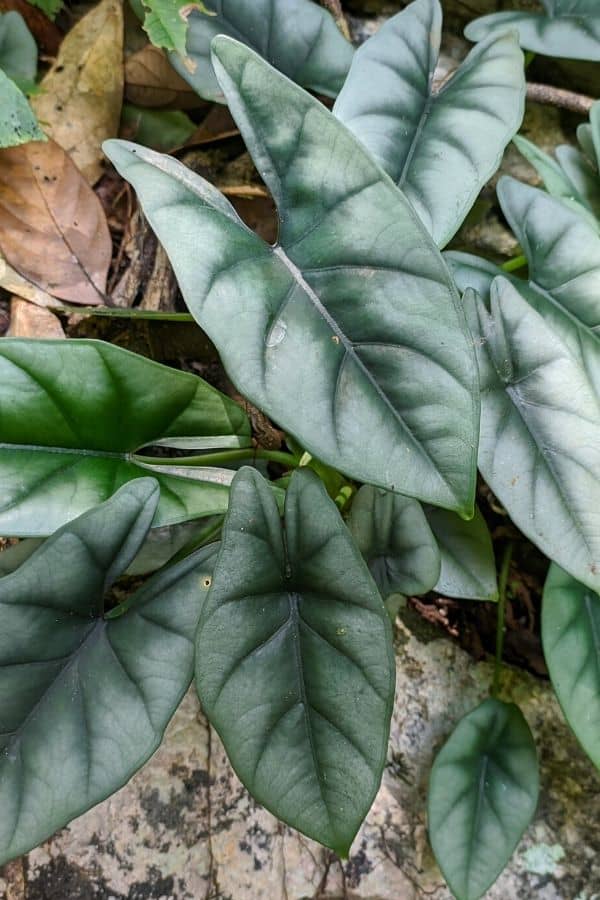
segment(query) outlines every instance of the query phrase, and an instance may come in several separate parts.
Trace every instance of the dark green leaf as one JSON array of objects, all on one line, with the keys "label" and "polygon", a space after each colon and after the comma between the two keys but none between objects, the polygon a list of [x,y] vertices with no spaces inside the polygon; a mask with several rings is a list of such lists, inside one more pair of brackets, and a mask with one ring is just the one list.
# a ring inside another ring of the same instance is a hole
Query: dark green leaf
[{"label": "dark green leaf", "polygon": [[596,767],[600,768],[600,596],[581,583],[577,581],[556,565],[552,563],[544,586],[542,621],[542,636],[544,652],[553,686],[566,718],[584,749]]},{"label": "dark green leaf", "polygon": [[[109,344],[96,341],[30,341],[4,338],[0,343],[0,404],[3,410],[0,425],[0,534],[43,536],[108,497],[123,483],[149,473],[147,464],[134,452],[150,444],[200,448],[248,446],[250,423],[237,405],[195,376],[162,366]],[[161,498],[154,525],[170,524],[226,511],[231,473],[217,469],[162,467],[153,472],[161,485]]]},{"label": "dark green leaf", "polygon": [[478,45],[440,90],[433,89],[433,78],[440,48],[442,13],[438,0],[415,0],[405,10],[390,19],[356,53],[346,82],[335,104],[334,113],[351,129],[404,192],[438,245],[444,246],[457,231],[485,183],[497,169],[505,147],[520,126],[524,111],[525,85],[522,54],[515,33],[508,32]]},{"label": "dark green leaf", "polygon": [[0,68],[10,78],[17,81],[34,82],[37,74],[37,45],[22,16],[17,11],[10,11],[4,14],[0,14]]},{"label": "dark green leaf", "polygon": [[14,82],[0,69],[0,148],[7,148],[33,141],[45,141],[46,137],[39,127],[37,120],[24,95]]},{"label": "dark green leaf", "polygon": [[478,407],[476,367],[459,300],[440,255],[407,201],[351,134],[322,105],[238,42],[221,36],[213,41],[217,74],[255,162],[276,200],[280,217],[279,243],[273,248],[244,226],[230,204],[214,187],[172,159],[124,142],[107,142],[107,154],[136,189],[145,212],[170,257],[189,308],[219,350],[228,373],[241,391],[320,460],[359,480],[415,496],[469,515],[473,504]]},{"label": "dark green leaf", "polygon": [[464,31],[468,40],[477,41],[506,32],[509,28],[518,30],[521,46],[533,52],[550,56],[596,61],[600,61],[600,9],[597,0],[542,0],[546,9],[546,14],[530,11],[509,11],[489,14],[471,22]]},{"label": "dark green leaf", "polygon": [[417,501],[364,484],[353,500],[349,524],[350,530],[384,598],[395,592],[406,594],[424,594],[434,587],[440,575],[440,553],[422,508]]},{"label": "dark green leaf", "polygon": [[199,626],[196,651],[196,680],[203,708],[221,736],[237,774],[258,801],[284,821],[344,856],[377,791],[384,766],[394,690],[394,658],[388,617],[376,587],[337,510],[316,476],[305,469],[295,471],[285,501],[285,532],[269,485],[253,470],[245,468],[236,475],[212,587]]},{"label": "dark green leaf", "polygon": [[456,514],[443,510],[429,507],[424,511],[430,527],[438,544],[441,555],[441,573],[434,590],[448,597],[464,599],[497,600],[497,584],[495,560],[491,537],[484,518],[476,506],[474,518],[468,521],[460,519]]},{"label": "dark green leaf", "polygon": [[121,120],[122,133],[144,145],[162,151],[168,151],[183,145],[197,127],[185,112],[178,110],[157,110],[139,107],[128,104],[124,104],[122,111]]},{"label": "dark green leaf", "polygon": [[42,10],[52,21],[58,14],[63,7],[64,3],[64,0],[28,0],[28,2]]},{"label": "dark green leaf", "polygon": [[490,313],[483,303],[466,302],[478,351],[482,398],[479,463],[483,476],[518,527],[551,558],[592,589],[600,587],[600,407],[597,391],[580,359],[573,350],[507,280],[498,278],[491,285]]},{"label": "dark green leaf", "polygon": [[428,824],[431,843],[438,863],[457,900],[478,900],[494,882],[508,861],[535,812],[539,788],[538,760],[532,734],[518,707],[489,698],[462,719],[436,758],[431,774],[428,797]]},{"label": "dark green leaf", "polygon": [[166,726],[190,682],[193,669],[193,640],[200,610],[210,582],[212,548],[206,548],[147,583],[123,609],[104,614],[104,594],[133,558],[151,523],[159,497],[156,481],[144,478],[125,486],[110,500],[59,530],[14,573],[0,581],[0,699],[0,864],[31,849],[62,826],[121,787],[158,747]]}]

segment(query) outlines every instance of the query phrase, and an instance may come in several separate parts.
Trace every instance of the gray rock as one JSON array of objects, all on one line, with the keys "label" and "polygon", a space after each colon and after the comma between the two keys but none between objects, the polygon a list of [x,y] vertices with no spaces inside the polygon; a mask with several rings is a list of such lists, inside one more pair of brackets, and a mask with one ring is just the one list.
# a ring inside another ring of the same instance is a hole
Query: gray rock
[{"label": "gray rock", "polygon": [[[427,842],[425,811],[426,786],[433,756],[459,718],[487,695],[491,677],[489,664],[477,664],[455,644],[420,625],[397,622],[397,696],[392,726],[388,763],[377,799],[345,862],[284,826],[252,801],[229,767],[221,743],[202,716],[193,693],[189,693],[172,722],[162,748],[126,788],[79,819],[29,855],[0,871],[0,896],[9,900],[300,900],[307,898],[362,900],[450,899]],[[519,703],[536,736],[542,767],[542,791],[538,813],[507,869],[487,896],[492,900],[592,900],[600,893],[600,795],[596,774],[565,725],[549,685],[517,670],[505,671],[504,696]]]}]

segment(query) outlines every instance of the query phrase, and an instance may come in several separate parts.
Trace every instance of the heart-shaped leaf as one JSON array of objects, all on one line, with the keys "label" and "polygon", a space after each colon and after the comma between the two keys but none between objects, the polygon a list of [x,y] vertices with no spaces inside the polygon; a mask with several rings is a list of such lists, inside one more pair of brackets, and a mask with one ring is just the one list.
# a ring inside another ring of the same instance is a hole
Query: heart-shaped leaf
[{"label": "heart-shaped leaf", "polygon": [[476,506],[474,517],[466,522],[455,514],[444,510],[428,507],[425,511],[425,515],[438,545],[441,558],[441,569],[439,578],[435,586],[436,591],[448,597],[491,601],[496,600],[498,595],[495,559],[491,536],[480,510]]},{"label": "heart-shaped leaf", "polygon": [[459,228],[481,189],[498,167],[504,149],[521,124],[525,99],[525,83],[522,54],[515,33],[504,33],[477,46],[442,89],[434,90],[433,79],[440,48],[442,13],[438,0],[415,0],[405,10],[389,19],[356,53],[347,79],[334,107],[334,114],[351,129],[404,192],[438,245],[445,245]]},{"label": "heart-shaped leaf", "polygon": [[472,302],[471,328],[476,337],[481,382],[482,408],[479,452],[479,466],[486,481],[508,511],[515,524],[547,555],[588,586],[597,589],[600,585],[600,404],[598,392],[590,382],[587,371],[552,327],[520,294],[506,279],[496,279],[491,286],[491,312],[481,303]]},{"label": "heart-shaped leaf", "polygon": [[518,29],[521,46],[533,52],[550,56],[595,61],[600,61],[600,10],[597,0],[542,0],[547,14],[530,11],[509,11],[490,14],[479,18],[470,23],[465,30],[465,35],[469,40],[478,41],[505,32],[508,27]]},{"label": "heart-shaped leaf", "polygon": [[[147,474],[151,463],[134,452],[151,444],[202,448],[249,446],[250,430],[246,416],[238,406],[197,377],[158,364],[99,340],[31,341],[4,338],[0,343],[0,530],[3,535],[45,535],[107,498],[123,483]],[[155,525],[164,525],[226,511],[231,472],[196,468],[188,478],[175,476],[162,466],[153,471],[162,488]]]},{"label": "heart-shaped leaf", "polygon": [[566,718],[585,751],[596,766],[600,767],[600,596],[589,588],[577,581],[556,565],[551,564],[544,588],[542,615],[542,637],[544,652],[553,686]]},{"label": "heart-shaped leaf", "polygon": [[0,864],[31,849],[62,826],[121,787],[158,747],[166,726],[188,686],[193,672],[193,641],[201,605],[208,592],[213,550],[207,547],[154,578],[123,607],[105,614],[104,595],[135,554],[151,523],[159,497],[157,482],[144,478],[125,486],[110,500],[61,529],[48,540],[16,572],[0,580],[0,808]]},{"label": "heart-shaped leaf", "polygon": [[352,502],[349,527],[358,547],[367,563],[372,575],[384,598],[395,592],[406,594],[424,594],[433,588],[440,576],[440,554],[421,505],[415,500],[368,485],[363,485]]},{"label": "heart-shaped leaf", "polygon": [[600,230],[600,178],[598,173],[582,153],[567,145],[560,145],[555,149],[556,160],[539,149],[535,144],[520,136],[515,136],[514,142],[518,149],[536,170],[542,179],[546,189],[551,195],[559,198],[581,215],[583,215],[596,230]]},{"label": "heart-shaped leaf", "polygon": [[431,772],[428,796],[428,825],[431,844],[438,863],[457,900],[478,900],[494,882],[508,861],[535,812],[539,789],[538,759],[532,734],[519,708],[495,699],[487,699],[461,720],[436,758]]},{"label": "heart-shaped leaf", "polygon": [[342,35],[330,13],[310,0],[238,0],[205,0],[203,6],[209,13],[192,9],[189,14],[185,59],[173,52],[168,55],[173,67],[194,89],[203,98],[221,103],[228,102],[211,65],[211,42],[216,35],[227,35],[240,41],[254,49],[277,69],[299,84],[326,96],[335,97],[343,84],[353,56],[353,47]]},{"label": "heart-shaped leaf", "polygon": [[31,141],[46,141],[45,136],[39,127],[38,123],[23,93],[11,79],[0,69],[0,147],[3,153],[11,153],[15,151],[5,148],[13,148]]},{"label": "heart-shaped leaf", "polygon": [[189,308],[219,350],[227,371],[240,390],[317,458],[359,480],[417,497],[470,515],[473,501],[478,408],[476,367],[460,304],[440,255],[407,201],[349,131],[316,100],[281,75],[245,46],[224,36],[213,41],[215,68],[235,118],[257,166],[275,198],[280,216],[279,244],[271,247],[245,227],[230,204],[214,187],[172,159],[124,142],[108,142],[107,152],[123,176],[135,186],[146,215],[170,257]]},{"label": "heart-shaped leaf", "polygon": [[15,11],[10,11],[0,15],[0,68],[8,77],[20,84],[34,85],[37,72],[38,53],[36,43],[21,14]]},{"label": "heart-shaped leaf", "polygon": [[286,497],[284,531],[270,487],[253,469],[244,468],[236,475],[211,589],[199,625],[196,652],[196,682],[203,707],[222,738],[235,771],[256,799],[284,821],[344,856],[376,794],[384,767],[394,690],[394,662],[390,625],[381,597],[336,508],[315,474],[304,469],[294,472]]}]

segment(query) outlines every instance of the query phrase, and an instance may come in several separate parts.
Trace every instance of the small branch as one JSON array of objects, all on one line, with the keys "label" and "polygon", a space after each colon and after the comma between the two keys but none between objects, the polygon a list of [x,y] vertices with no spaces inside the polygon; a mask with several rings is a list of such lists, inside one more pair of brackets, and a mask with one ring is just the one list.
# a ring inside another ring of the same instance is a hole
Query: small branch
[{"label": "small branch", "polygon": [[346,39],[350,40],[351,38],[349,27],[341,5],[340,0],[319,0],[320,5],[329,11],[332,15],[338,27]]},{"label": "small branch", "polygon": [[507,595],[507,585],[513,550],[513,545],[510,541],[506,547],[503,556],[499,576],[497,614],[496,647],[494,671],[491,693],[492,697],[497,697],[500,689],[500,676],[502,665],[505,631],[505,615]]},{"label": "small branch", "polygon": [[587,116],[594,102],[593,98],[586,95],[579,94],[571,91],[544,84],[527,82],[527,100],[545,105],[553,106],[557,108],[564,109]]}]

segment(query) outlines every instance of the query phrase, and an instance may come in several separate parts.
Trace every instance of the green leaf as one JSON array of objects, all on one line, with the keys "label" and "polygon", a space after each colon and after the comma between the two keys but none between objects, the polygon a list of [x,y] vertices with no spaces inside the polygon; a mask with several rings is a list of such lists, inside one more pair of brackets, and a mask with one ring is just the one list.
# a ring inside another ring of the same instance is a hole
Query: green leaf
[{"label": "green leaf", "polygon": [[441,557],[441,569],[439,579],[434,587],[437,592],[452,598],[494,601],[498,596],[496,569],[492,540],[484,518],[476,506],[474,519],[467,521],[460,519],[456,514],[443,510],[429,507],[424,511],[429,525],[438,544]]},{"label": "green leaf", "polygon": [[40,9],[53,21],[64,6],[64,0],[27,0],[30,4]]},{"label": "green leaf", "polygon": [[32,141],[45,141],[46,137],[39,127],[37,120],[22,92],[12,80],[0,69],[0,148],[12,147]]},{"label": "green leaf", "polygon": [[490,313],[483,304],[469,301],[470,319],[478,351],[482,398],[479,466],[485,480],[508,511],[513,521],[544,553],[590,587],[600,588],[600,408],[598,393],[582,363],[551,326],[506,279],[497,278],[491,285]]},{"label": "green leaf", "polygon": [[38,58],[37,45],[22,16],[17,11],[10,11],[4,14],[0,14],[0,68],[10,78],[17,81],[35,82],[37,71],[37,62]]},{"label": "green leaf", "polygon": [[188,686],[193,673],[194,633],[210,577],[212,549],[205,548],[147,583],[125,606],[105,614],[104,595],[135,554],[151,523],[159,497],[156,481],[144,478],[125,486],[110,500],[59,530],[14,573],[0,580],[0,698],[0,864],[31,849],[74,818],[119,789],[159,746],[163,732]]},{"label": "green leaf", "polygon": [[438,245],[444,246],[458,230],[484,184],[498,168],[504,149],[521,124],[525,99],[523,56],[514,32],[494,37],[475,48],[448,82],[439,91],[433,88],[433,78],[440,48],[442,13],[438,0],[415,0],[405,10],[389,19],[356,53],[347,79],[334,107],[334,114],[351,129],[404,192]]},{"label": "green leaf", "polygon": [[171,53],[169,59],[174,68],[193,88],[203,98],[221,103],[227,102],[211,63],[211,42],[216,35],[227,35],[240,41],[252,48],[280,71],[299,84],[326,96],[336,97],[348,72],[354,51],[352,46],[342,35],[330,13],[310,0],[228,0],[206,0],[206,7],[213,16],[192,10],[190,15],[186,49],[191,65],[184,62],[179,55]]},{"label": "green leaf", "polygon": [[539,54],[563,58],[600,61],[600,10],[597,0],[542,0],[546,9],[546,13],[512,11],[493,13],[479,18],[470,23],[465,30],[465,35],[469,40],[478,41],[504,32],[509,28],[518,29],[521,47]]},{"label": "green leaf", "polygon": [[199,625],[196,649],[196,681],[203,708],[222,738],[235,771],[254,797],[280,819],[345,856],[377,792],[385,761],[394,690],[394,658],[389,620],[379,593],[336,508],[315,474],[304,469],[294,472],[286,497],[284,531],[270,487],[255,470],[244,468],[236,475],[211,589]]},{"label": "green leaf", "polygon": [[461,720],[436,758],[430,777],[428,800],[428,822],[430,839],[437,862],[457,900],[478,900],[495,881],[506,865],[535,812],[539,790],[538,760],[532,734],[519,708],[495,699],[487,699]]},{"label": "green leaf", "polygon": [[156,46],[175,53],[185,60],[187,56],[186,51],[186,38],[189,25],[188,18],[193,8],[201,15],[206,15],[207,10],[203,3],[196,1],[191,3],[187,0],[142,0],[145,15],[143,27],[152,43]]},{"label": "green leaf", "polygon": [[0,534],[15,536],[44,535],[107,498],[123,483],[152,472],[162,486],[155,526],[226,512],[230,471],[162,466],[156,469],[135,452],[149,445],[203,448],[249,446],[250,434],[248,419],[238,406],[197,377],[155,363],[99,340],[33,341],[4,338],[0,343],[0,405],[3,411],[0,423]]},{"label": "green leaf", "polygon": [[401,192],[375,164],[356,139],[320,103],[270,67],[247,47],[224,36],[214,40],[215,66],[233,114],[257,166],[275,198],[280,218],[279,243],[269,246],[243,224],[228,201],[213,186],[172,159],[124,142],[107,142],[106,151],[122,175],[134,185],[146,215],[170,257],[189,309],[217,347],[228,373],[241,391],[317,458],[356,479],[410,495],[469,514],[473,505],[478,406],[476,367],[458,296],[438,251]]},{"label": "green leaf", "polygon": [[536,170],[542,179],[545,187],[550,194],[561,199],[576,212],[584,216],[596,230],[600,230],[600,178],[583,155],[574,148],[564,145],[557,147],[556,152],[557,161],[542,151],[537,146],[521,136],[515,136],[514,143],[522,154]]},{"label": "green leaf", "polygon": [[597,172],[600,172],[600,101],[596,101],[591,108],[589,116],[590,122],[579,125],[577,129],[577,138],[582,149],[589,160],[595,168]]},{"label": "green leaf", "polygon": [[121,116],[121,122],[122,132],[144,145],[162,151],[168,151],[183,145],[197,127],[185,112],[177,110],[157,110],[124,104]]},{"label": "green leaf", "polygon": [[600,628],[600,598],[598,594],[576,580],[556,565],[551,564],[544,588],[542,614],[542,637],[544,653],[552,683],[565,716],[583,748],[596,767],[600,768]]},{"label": "green leaf", "polygon": [[369,485],[363,485],[353,500],[348,525],[358,547],[368,565],[372,575],[384,598],[392,593],[413,594],[424,594],[433,588],[440,576],[440,553],[422,508],[418,502],[398,494],[387,492]]}]

